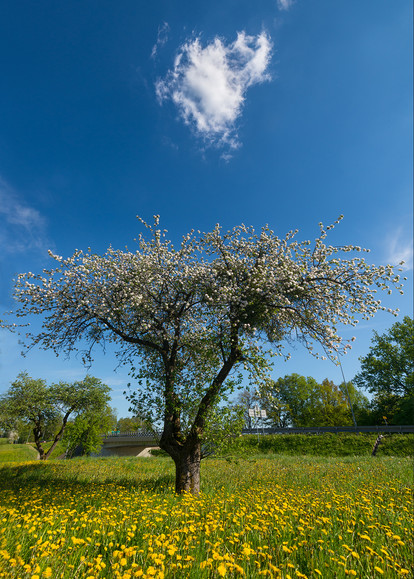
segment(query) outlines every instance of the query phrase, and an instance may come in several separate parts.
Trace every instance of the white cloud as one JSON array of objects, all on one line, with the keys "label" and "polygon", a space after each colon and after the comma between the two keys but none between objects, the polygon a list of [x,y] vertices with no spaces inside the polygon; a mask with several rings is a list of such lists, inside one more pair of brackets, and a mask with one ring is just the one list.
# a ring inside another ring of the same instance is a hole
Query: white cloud
[{"label": "white cloud", "polygon": [[285,11],[289,10],[292,5],[294,4],[294,0],[277,0],[277,4],[279,9]]},{"label": "white cloud", "polygon": [[406,238],[401,227],[395,230],[387,239],[387,262],[392,265],[396,265],[403,261],[404,261],[403,269],[408,270],[413,269],[413,246],[412,239],[408,240]]},{"label": "white cloud", "polygon": [[170,28],[167,22],[164,22],[158,29],[157,38],[156,42],[153,47],[152,50],[151,54],[151,58],[156,58],[158,51],[158,49],[164,45],[168,40],[168,33]]},{"label": "white cloud", "polygon": [[168,99],[175,103],[184,122],[195,130],[196,134],[206,140],[209,144],[226,145],[236,149],[239,145],[235,122],[240,117],[248,88],[271,78],[266,72],[270,61],[272,44],[269,37],[264,32],[255,37],[239,32],[235,42],[226,45],[218,36],[209,45],[202,47],[199,37],[181,46],[175,60],[174,67],[163,79],[158,79],[156,83],[156,93],[160,103]]},{"label": "white cloud", "polygon": [[20,253],[34,249],[43,251],[47,250],[45,234],[46,223],[44,217],[35,209],[19,199],[18,195],[0,178],[0,250],[3,255]]}]

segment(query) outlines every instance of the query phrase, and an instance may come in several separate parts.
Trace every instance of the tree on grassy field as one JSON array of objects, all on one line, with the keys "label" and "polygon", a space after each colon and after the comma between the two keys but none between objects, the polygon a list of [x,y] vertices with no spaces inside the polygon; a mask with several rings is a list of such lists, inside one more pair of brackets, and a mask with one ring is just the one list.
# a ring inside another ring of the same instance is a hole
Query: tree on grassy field
[{"label": "tree on grassy field", "polygon": [[401,322],[397,322],[386,332],[382,336],[375,332],[370,350],[366,357],[360,357],[361,371],[355,376],[354,381],[357,385],[364,388],[374,395],[371,405],[371,422],[378,424],[384,423],[384,415],[388,422],[395,424],[412,424],[414,415],[414,325],[412,317],[405,316]]},{"label": "tree on grassy field", "polygon": [[237,370],[245,368],[253,382],[263,381],[270,368],[268,353],[282,353],[282,341],[299,340],[314,354],[318,342],[325,356],[334,357],[351,346],[342,340],[337,329],[340,324],[356,325],[358,315],[367,320],[382,308],[375,292],[393,285],[402,290],[392,266],[369,266],[362,257],[348,257],[350,252],[366,251],[356,246],[336,247],[324,244],[329,228],[320,227],[320,233],[312,245],[310,241],[298,242],[293,231],[280,240],[266,225],[259,233],[243,225],[225,233],[217,225],[212,232],[185,235],[179,247],[174,247],[160,228],[157,216],[153,226],[144,224],[150,233],[149,240],[140,235],[138,250],[133,252],[110,249],[102,256],[87,252],[77,251],[67,259],[51,254],[58,266],[39,275],[31,273],[19,275],[14,297],[22,304],[17,316],[43,315],[42,332],[29,337],[28,346],[38,345],[56,352],[69,354],[85,343],[84,360],[90,361],[94,344],[113,343],[122,362],[132,365],[132,373],[141,383],[141,392],[147,406],[155,410],[162,423],[160,445],[174,460],[176,468],[176,492],[199,492],[201,448],[210,413],[238,382]]},{"label": "tree on grassy field", "polygon": [[41,458],[46,458],[44,450],[39,450],[45,437],[47,427],[49,423],[55,423],[59,418],[59,413],[51,397],[45,380],[31,378],[26,372],[22,372],[18,376],[9,389],[0,399],[0,406],[2,414],[7,416],[10,424],[14,422],[16,425],[19,420],[27,424],[31,424],[35,442]]},{"label": "tree on grassy field", "polygon": [[102,435],[115,428],[117,420],[114,410],[107,404],[98,410],[87,408],[76,416],[74,420],[68,423],[64,437],[64,440],[67,445],[67,452],[69,456],[73,454],[78,447],[83,455],[89,455],[93,453],[98,453],[103,443],[103,439]]},{"label": "tree on grassy field", "polygon": [[[110,388],[104,384],[98,379],[87,375],[84,380],[70,384],[62,382],[47,387],[45,380],[32,378],[25,372],[21,372],[9,389],[0,399],[0,411],[13,419],[19,419],[31,424],[34,437],[34,441],[41,460],[46,460],[50,455],[65,432],[70,416],[76,415],[87,409],[91,413],[99,413],[102,408],[106,406],[110,398],[109,394]],[[59,421],[59,427],[54,433],[51,447],[45,452],[43,445],[47,424]]]}]

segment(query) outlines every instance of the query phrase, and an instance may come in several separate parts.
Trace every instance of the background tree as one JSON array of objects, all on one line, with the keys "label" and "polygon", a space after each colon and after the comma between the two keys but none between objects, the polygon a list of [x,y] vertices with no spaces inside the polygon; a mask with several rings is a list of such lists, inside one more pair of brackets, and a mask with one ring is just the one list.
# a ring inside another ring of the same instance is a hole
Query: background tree
[{"label": "background tree", "polygon": [[360,357],[361,371],[354,377],[354,382],[374,395],[370,407],[370,423],[383,424],[385,415],[389,423],[398,424],[412,424],[414,419],[414,321],[406,315],[401,322],[397,322],[386,332],[382,336],[375,332],[370,350],[366,357]]},{"label": "background tree", "polygon": [[116,429],[121,432],[133,432],[141,430],[144,431],[152,431],[152,424],[148,420],[138,415],[134,415],[136,416],[120,418],[116,424]]},{"label": "background tree", "polygon": [[[314,378],[301,376],[293,373],[275,381],[268,380],[260,389],[263,407],[267,410],[268,418],[273,426],[280,427],[293,426],[297,427],[344,426],[353,424],[351,412],[344,383],[338,386],[326,378],[320,385]],[[359,413],[368,407],[368,401],[352,384],[347,383],[349,395],[355,413]]]},{"label": "background tree", "polygon": [[240,392],[238,394],[236,398],[235,408],[239,408],[242,409],[244,421],[244,427],[249,429],[253,428],[253,418],[249,414],[249,409],[253,408],[256,404],[260,404],[260,399],[255,389],[254,391],[245,388]]},{"label": "background tree", "polygon": [[7,437],[7,433],[11,430],[17,431],[19,437],[17,443],[23,443],[34,442],[32,430],[29,424],[22,419],[14,418],[5,415],[1,415],[1,401],[0,404],[0,436]]},{"label": "background tree", "polygon": [[322,384],[318,384],[314,398],[314,405],[313,420],[309,420],[315,425],[324,426],[349,426],[353,425],[352,413],[349,402],[351,403],[356,419],[360,416],[362,411],[368,408],[369,401],[362,393],[358,391],[352,383],[337,385],[332,381],[324,379]]},{"label": "background tree", "polygon": [[357,425],[367,425],[371,424],[368,417],[370,416],[370,401],[356,386],[353,382],[350,381],[345,383],[341,383],[339,387],[348,404],[350,399],[354,415]]},{"label": "background tree", "polygon": [[99,453],[103,443],[103,439],[102,435],[114,429],[117,421],[116,412],[107,404],[98,409],[86,409],[77,415],[73,421],[68,423],[64,437],[64,440],[67,445],[67,455],[72,456],[76,450],[79,449],[80,454],[88,456],[93,453]]},{"label": "background tree", "polygon": [[135,253],[110,249],[103,256],[78,251],[67,259],[51,254],[57,263],[56,269],[44,271],[43,276],[30,273],[19,275],[14,296],[22,305],[16,315],[39,315],[43,317],[42,332],[29,337],[29,344],[69,354],[80,344],[88,344],[83,359],[90,360],[92,347],[97,343],[113,342],[122,361],[133,366],[139,358],[141,369],[131,371],[141,383],[141,394],[163,423],[160,445],[174,460],[176,469],[176,492],[199,492],[201,448],[208,417],[221,398],[232,389],[235,370],[244,366],[253,381],[263,380],[268,370],[267,354],[282,351],[282,340],[298,339],[314,354],[317,342],[326,356],[333,357],[351,347],[338,336],[337,327],[341,324],[355,325],[358,316],[368,320],[381,306],[376,294],[377,286],[386,290],[390,283],[402,288],[391,266],[369,266],[362,257],[349,258],[349,253],[362,251],[356,246],[333,247],[324,243],[329,229],[320,224],[320,233],[314,243],[295,241],[295,231],[280,239],[266,226],[258,233],[243,225],[223,234],[218,224],[211,233],[185,236],[177,249],[168,240],[156,216],[154,226],[145,225],[151,234],[149,240],[139,237],[139,248]]},{"label": "background tree", "polygon": [[312,410],[314,406],[313,398],[315,389],[317,388],[317,381],[311,377],[307,378],[294,373],[286,376],[275,381],[269,380],[260,386],[259,390],[263,406],[267,413],[268,420],[273,426],[284,428],[290,426],[294,426],[299,427],[308,426],[312,416]]},{"label": "background tree", "polygon": [[[106,405],[110,398],[109,394],[110,388],[102,383],[99,379],[87,375],[83,381],[70,384],[62,382],[48,387],[43,379],[32,379],[27,373],[23,372],[18,375],[17,380],[12,383],[10,389],[0,398],[0,406],[3,414],[7,414],[12,419],[21,419],[31,424],[35,444],[41,460],[47,459],[63,435],[70,416],[78,414],[87,408],[91,413],[100,411],[102,407]],[[59,423],[58,429],[54,432],[51,446],[46,452],[43,447],[43,443],[47,424],[52,422]]]},{"label": "background tree", "polygon": [[35,443],[41,459],[47,458],[46,454],[42,447],[42,441],[45,439],[46,427],[50,422],[54,423],[61,417],[44,379],[32,379],[26,372],[22,372],[18,376],[9,389],[0,399],[0,407],[2,410],[2,414],[7,416],[9,421],[14,421],[21,420],[31,425]]}]

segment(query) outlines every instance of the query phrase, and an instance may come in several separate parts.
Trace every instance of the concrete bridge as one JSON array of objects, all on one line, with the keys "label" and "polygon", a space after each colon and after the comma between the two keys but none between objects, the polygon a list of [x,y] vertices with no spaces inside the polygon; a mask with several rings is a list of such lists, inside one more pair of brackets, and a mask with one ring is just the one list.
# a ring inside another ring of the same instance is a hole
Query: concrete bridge
[{"label": "concrete bridge", "polygon": [[[162,432],[113,432],[104,436],[103,443],[99,456],[128,456],[143,457],[150,456],[150,450],[154,448],[159,448],[159,438]],[[335,433],[344,432],[353,433],[414,433],[414,425],[400,426],[379,425],[381,426],[355,426],[333,427],[285,428],[265,428],[243,429],[242,434],[257,434],[261,435],[274,434],[321,434],[326,432]]]},{"label": "concrete bridge", "polygon": [[151,432],[113,432],[104,436],[103,444],[99,456],[109,456],[113,455],[120,456],[128,456],[143,457],[150,456],[150,450],[153,448],[159,448],[158,443],[158,436]]}]

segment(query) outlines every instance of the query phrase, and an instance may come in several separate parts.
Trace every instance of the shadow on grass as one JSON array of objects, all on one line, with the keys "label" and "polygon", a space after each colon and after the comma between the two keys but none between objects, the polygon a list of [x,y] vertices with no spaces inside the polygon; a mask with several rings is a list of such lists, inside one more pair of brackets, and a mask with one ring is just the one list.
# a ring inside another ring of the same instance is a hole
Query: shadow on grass
[{"label": "shadow on grass", "polygon": [[133,488],[159,494],[170,493],[174,483],[174,474],[150,474],[140,475],[138,463],[134,469],[130,468],[118,470],[115,464],[111,467],[111,473],[95,471],[92,463],[89,471],[87,463],[79,464],[80,468],[68,468],[68,463],[63,462],[42,462],[19,464],[9,464],[0,467],[0,489],[6,490],[29,489],[43,489],[50,487],[56,491],[57,487],[76,487],[80,489],[89,489],[93,486],[110,486],[112,492],[114,486],[125,487],[129,489]]}]

